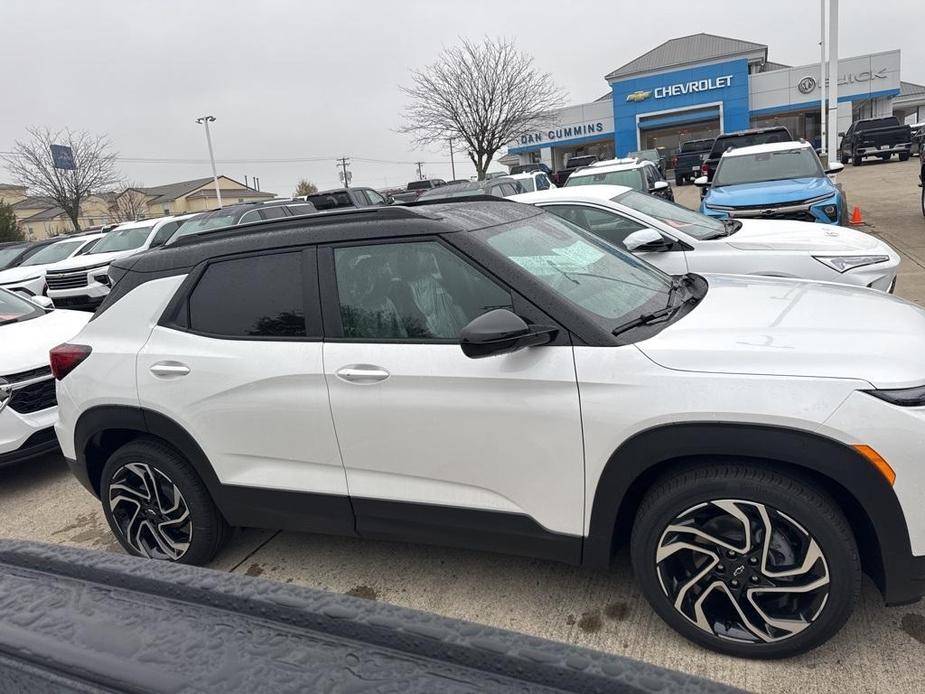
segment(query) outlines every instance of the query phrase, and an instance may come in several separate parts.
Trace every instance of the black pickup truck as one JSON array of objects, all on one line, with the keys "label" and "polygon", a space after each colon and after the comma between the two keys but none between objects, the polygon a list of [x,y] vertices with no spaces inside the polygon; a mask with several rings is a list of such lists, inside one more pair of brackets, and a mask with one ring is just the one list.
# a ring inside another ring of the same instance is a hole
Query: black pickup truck
[{"label": "black pickup truck", "polygon": [[[701,166],[701,175],[706,176],[711,182],[721,157],[728,149],[779,142],[786,142],[794,140],[785,126],[773,126],[767,128],[747,130],[722,134],[717,137],[709,153]],[[705,188],[700,192],[704,193]]]},{"label": "black pickup truck", "polygon": [[877,156],[885,161],[890,159],[893,154],[898,154],[900,161],[906,161],[911,157],[912,131],[910,126],[901,124],[895,115],[881,118],[860,120],[852,124],[846,132],[839,134],[842,138],[839,148],[839,156],[842,164],[846,164],[850,161],[855,166],[861,166],[865,158]]},{"label": "black pickup truck", "polygon": [[560,187],[564,186],[569,176],[575,171],[579,169],[591,165],[601,159],[596,155],[586,155],[568,158],[565,167],[553,173],[551,177],[553,182]]},{"label": "black pickup truck", "polygon": [[405,191],[400,193],[396,193],[392,195],[393,201],[398,203],[411,202],[415,200],[424,192],[447,184],[443,179],[425,179],[415,181],[409,182]]},{"label": "black pickup truck", "polygon": [[701,167],[706,156],[710,153],[715,140],[711,139],[691,140],[683,143],[676,159],[675,168],[675,182],[677,186],[681,186],[701,175]]}]

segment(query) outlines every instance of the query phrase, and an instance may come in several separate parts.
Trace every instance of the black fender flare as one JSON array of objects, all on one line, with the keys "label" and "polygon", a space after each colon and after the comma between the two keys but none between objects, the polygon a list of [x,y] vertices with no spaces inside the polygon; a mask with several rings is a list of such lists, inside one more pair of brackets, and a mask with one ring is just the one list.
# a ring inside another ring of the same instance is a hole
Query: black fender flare
[{"label": "black fender flare", "polygon": [[922,589],[915,570],[908,530],[902,509],[892,488],[872,464],[849,445],[816,433],[791,428],[743,423],[704,422],[663,425],[639,432],[621,444],[608,460],[598,482],[592,505],[589,530],[583,549],[583,565],[606,569],[612,557],[615,537],[632,526],[632,514],[645,488],[639,485],[663,473],[672,461],[735,459],[787,465],[790,469],[811,474],[816,479],[822,478],[830,488],[851,496],[849,500],[839,493],[835,500],[843,506],[855,504],[866,517],[868,532],[857,537],[861,552],[875,550],[880,567],[870,573],[889,603],[911,602],[921,596]]}]

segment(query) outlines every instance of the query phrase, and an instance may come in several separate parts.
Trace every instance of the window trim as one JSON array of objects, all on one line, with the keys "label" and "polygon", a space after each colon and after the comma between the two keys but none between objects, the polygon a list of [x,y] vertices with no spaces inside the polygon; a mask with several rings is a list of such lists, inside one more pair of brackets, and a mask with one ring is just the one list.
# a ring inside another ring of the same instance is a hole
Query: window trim
[{"label": "window trim", "polygon": [[[157,326],[212,339],[239,341],[281,342],[323,342],[321,299],[319,293],[317,249],[314,245],[305,247],[265,249],[259,251],[215,257],[203,261],[191,270],[163,312]],[[306,332],[306,336],[239,336],[220,334],[190,328],[189,300],[208,268],[215,264],[224,262],[268,255],[282,255],[291,253],[300,254],[302,265],[302,295]],[[313,275],[316,281],[311,281]]]},{"label": "window trim", "polygon": [[386,344],[460,345],[459,338],[356,338],[344,336],[336,278],[334,249],[378,245],[395,245],[401,243],[416,243],[435,242],[480,273],[510,295],[513,311],[529,322],[536,324],[552,325],[560,329],[557,336],[549,345],[572,345],[569,331],[545,312],[540,310],[508,283],[500,279],[497,275],[438,235],[413,236],[367,239],[321,244],[318,248],[318,275],[325,342],[337,343]]}]

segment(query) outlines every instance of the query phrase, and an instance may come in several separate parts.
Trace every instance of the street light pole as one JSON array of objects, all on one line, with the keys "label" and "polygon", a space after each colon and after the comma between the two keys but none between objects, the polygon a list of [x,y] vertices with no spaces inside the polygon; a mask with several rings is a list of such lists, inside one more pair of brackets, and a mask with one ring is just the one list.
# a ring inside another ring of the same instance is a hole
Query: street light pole
[{"label": "street light pole", "polygon": [[830,0],[829,7],[828,27],[829,31],[828,52],[829,56],[828,63],[829,80],[828,99],[828,142],[827,153],[830,161],[836,156],[838,143],[838,109],[839,49],[838,45],[839,23],[838,0]]},{"label": "street light pole", "polygon": [[[826,100],[828,75],[827,56],[826,14],[826,0],[820,0],[821,13],[820,22],[820,71],[821,71],[819,84],[820,94],[820,151],[827,152],[828,148],[827,129],[827,124],[828,112]],[[827,154],[828,158],[826,161],[830,160],[831,156]]]},{"label": "street light pole", "polygon": [[215,189],[219,208],[223,207],[220,189],[217,174],[214,156],[209,127],[209,123],[216,120],[215,116],[208,115],[196,119],[196,123],[205,125],[205,130]]},{"label": "street light pole", "polygon": [[449,145],[451,161],[451,170],[452,180],[456,180],[455,169],[454,153],[453,146],[453,138],[449,138]]}]

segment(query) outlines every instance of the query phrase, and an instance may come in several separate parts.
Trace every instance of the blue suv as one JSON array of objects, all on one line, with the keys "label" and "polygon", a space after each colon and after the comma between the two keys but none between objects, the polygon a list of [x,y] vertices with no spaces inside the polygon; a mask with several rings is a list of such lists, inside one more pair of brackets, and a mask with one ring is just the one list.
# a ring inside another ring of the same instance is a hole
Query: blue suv
[{"label": "blue suv", "polygon": [[848,223],[846,197],[826,175],[843,170],[843,165],[832,162],[826,171],[811,145],[803,141],[772,143],[739,148],[726,152],[722,157],[711,183],[704,177],[698,178],[694,183],[708,189],[701,202],[700,212],[719,219],[732,218],[786,219],[844,225]]}]

